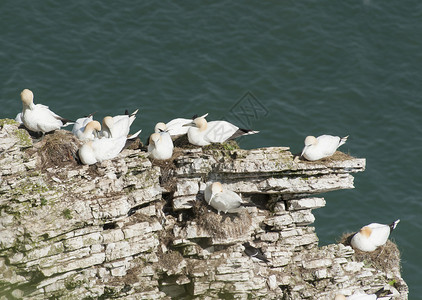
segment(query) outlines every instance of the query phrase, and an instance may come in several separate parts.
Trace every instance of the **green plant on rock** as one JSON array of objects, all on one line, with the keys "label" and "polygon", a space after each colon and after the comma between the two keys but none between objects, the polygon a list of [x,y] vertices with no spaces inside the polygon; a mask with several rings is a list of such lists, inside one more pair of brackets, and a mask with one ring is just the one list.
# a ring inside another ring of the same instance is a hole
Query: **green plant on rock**
[{"label": "green plant on rock", "polygon": [[69,220],[72,219],[73,219],[73,217],[70,209],[67,208],[63,210],[62,214],[65,218]]}]

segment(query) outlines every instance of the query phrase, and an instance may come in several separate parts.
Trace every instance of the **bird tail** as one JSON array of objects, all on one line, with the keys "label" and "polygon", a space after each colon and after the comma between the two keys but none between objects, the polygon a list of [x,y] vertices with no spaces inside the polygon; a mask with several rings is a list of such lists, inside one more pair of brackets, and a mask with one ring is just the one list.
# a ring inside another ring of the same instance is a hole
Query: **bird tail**
[{"label": "bird tail", "polygon": [[345,144],[349,136],[344,136],[346,137],[341,138],[339,144],[339,146],[337,147],[339,147],[344,144]]},{"label": "bird tail", "polygon": [[391,232],[395,229],[397,225],[400,221],[400,219],[398,219],[389,225],[390,229],[390,233]]},{"label": "bird tail", "polygon": [[140,130],[128,137],[126,138],[129,139],[134,139],[135,138],[141,133],[142,129]]},{"label": "bird tail", "polygon": [[60,118],[60,120],[62,123],[63,124],[62,127],[65,127],[76,123],[75,121],[63,118]]}]

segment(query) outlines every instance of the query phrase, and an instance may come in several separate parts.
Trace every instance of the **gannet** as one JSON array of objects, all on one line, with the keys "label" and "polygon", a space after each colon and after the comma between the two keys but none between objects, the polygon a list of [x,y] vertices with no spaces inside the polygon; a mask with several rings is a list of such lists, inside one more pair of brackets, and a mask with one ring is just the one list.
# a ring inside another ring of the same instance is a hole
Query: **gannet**
[{"label": "gannet", "polygon": [[190,127],[183,126],[185,125],[192,122],[192,119],[178,118],[176,118],[166,123],[166,126],[168,131],[171,136],[177,136],[186,134],[189,128]]},{"label": "gannet", "polygon": [[[173,144],[171,138],[170,139],[170,143],[167,138],[167,137],[159,133],[154,133],[150,136],[149,140],[148,151],[149,152],[151,157],[155,159],[162,160],[170,159],[172,157],[173,149]],[[170,134],[169,136],[167,132],[168,137],[170,137]]]},{"label": "gannet", "polygon": [[[171,136],[178,136],[182,135],[187,134],[189,127],[184,125],[191,123],[193,119],[197,118],[197,114],[191,119],[181,118],[177,118],[170,121],[166,123],[166,126],[167,130]],[[206,114],[201,117],[205,117],[209,114]]]},{"label": "gannet", "polygon": [[215,182],[205,188],[204,195],[205,199],[209,205],[210,205],[218,211],[218,215],[222,211],[226,213],[236,213],[241,211],[242,207],[241,208],[242,201],[241,197],[236,193],[232,191],[223,188],[222,184],[219,182]]},{"label": "gannet", "polygon": [[205,118],[208,114],[196,118],[191,122],[183,126],[192,126],[188,129],[187,133],[189,142],[194,145],[200,146],[204,146],[213,143],[222,143],[228,140],[244,135],[248,135],[257,133],[260,131],[254,131],[250,130],[242,129],[226,121],[215,121],[207,122]]},{"label": "gannet", "polygon": [[138,109],[131,114],[119,115],[113,117],[107,116],[103,119],[102,126],[103,129],[101,133],[102,136],[107,138],[111,137],[116,138],[122,136],[128,136],[130,129],[131,124],[133,123],[136,118],[136,116]]},{"label": "gannet", "polygon": [[[85,126],[92,121],[93,121],[93,114],[91,114],[86,117],[80,118],[78,118],[73,126],[72,131],[72,132],[77,138],[81,140],[92,139],[95,137],[98,137],[95,135],[94,137],[94,132],[92,132],[92,138],[86,134],[84,134]],[[102,126],[97,122],[100,127]]]},{"label": "gannet", "polygon": [[26,128],[32,131],[45,133],[60,129],[62,127],[64,127],[74,123],[74,122],[63,118],[59,116],[50,110],[47,106],[40,104],[34,104],[33,101],[34,96],[31,90],[25,88],[21,93],[21,98],[23,106],[22,117],[22,121]]},{"label": "gannet", "polygon": [[[134,134],[129,137],[123,136],[115,138],[95,138],[94,140],[90,140],[83,144],[79,149],[79,157],[82,163],[89,165],[106,160],[115,158],[121,151],[124,147],[128,139],[132,139],[137,137],[137,135],[143,130],[141,130]],[[92,122],[97,122],[96,120]]]},{"label": "gannet", "polygon": [[19,123],[19,124],[23,124],[22,119],[22,112],[21,112],[17,114],[15,118],[15,121]]},{"label": "gannet", "polygon": [[376,248],[385,244],[390,234],[395,228],[400,221],[399,219],[389,225],[374,223],[372,223],[361,228],[359,232],[354,235],[351,240],[351,246],[356,249],[366,252],[370,252],[376,250]]},{"label": "gannet", "polygon": [[108,138],[94,139],[93,141],[89,141],[82,145],[79,150],[79,157],[82,163],[88,165],[94,164],[106,160],[115,158],[121,151],[124,147],[126,143],[127,138],[124,136],[116,138]]},{"label": "gannet", "polygon": [[84,126],[84,127],[79,129],[76,133],[75,136],[82,141],[93,140],[96,138],[98,138],[98,134],[101,130],[101,126],[99,122],[94,120],[95,121],[91,121]]},{"label": "gannet", "polygon": [[243,251],[255,261],[263,261],[267,263],[269,261],[265,255],[261,250],[250,245],[249,242],[245,242],[247,243],[243,243],[244,248],[246,249]]},{"label": "gannet", "polygon": [[313,136],[307,136],[305,140],[305,146],[303,149],[301,156],[310,161],[313,161],[328,157],[334,154],[338,147],[344,144],[347,140],[348,136],[341,138],[337,136],[323,135],[316,138]]}]

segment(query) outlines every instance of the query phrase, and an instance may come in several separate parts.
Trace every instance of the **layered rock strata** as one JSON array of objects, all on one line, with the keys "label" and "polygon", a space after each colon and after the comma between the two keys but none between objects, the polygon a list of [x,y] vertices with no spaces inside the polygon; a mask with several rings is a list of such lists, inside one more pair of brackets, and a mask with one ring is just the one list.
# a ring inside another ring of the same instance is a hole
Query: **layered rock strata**
[{"label": "layered rock strata", "polygon": [[[366,161],[339,153],[331,159],[320,162],[307,162],[294,159],[288,148],[282,147],[249,150],[177,149],[172,160],[163,162],[151,161],[145,151],[126,149],[115,159],[90,166],[78,165],[76,151],[78,145],[69,132],[59,131],[34,144],[24,129],[19,129],[14,122],[2,120],[0,127],[0,298],[38,299],[53,298],[76,299],[106,299],[110,298],[143,299],[332,299],[339,292],[349,295],[358,290],[370,293],[385,288],[395,293],[395,299],[407,299],[407,287],[400,275],[399,261],[389,270],[374,268],[369,262],[358,262],[351,247],[338,244],[319,247],[315,227],[309,226],[316,220],[311,210],[325,206],[325,199],[316,195],[333,190],[353,188],[353,173],[364,171]],[[230,189],[239,193],[248,204],[240,214],[219,215],[203,200],[203,191],[207,183],[218,180]],[[244,253],[244,241],[262,249],[270,262],[256,262]],[[60,148],[48,142],[60,134]],[[55,158],[46,162],[46,152]],[[53,150],[45,148],[51,144]]]}]

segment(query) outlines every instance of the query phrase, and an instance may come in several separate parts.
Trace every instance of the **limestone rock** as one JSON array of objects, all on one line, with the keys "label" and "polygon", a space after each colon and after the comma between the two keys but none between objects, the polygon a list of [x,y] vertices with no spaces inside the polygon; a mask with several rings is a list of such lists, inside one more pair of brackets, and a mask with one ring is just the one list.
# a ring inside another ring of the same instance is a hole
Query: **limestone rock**
[{"label": "limestone rock", "polygon": [[[337,153],[330,159],[314,162],[296,160],[286,147],[277,147],[248,150],[227,150],[208,148],[176,149],[174,158],[162,164],[149,160],[147,153],[138,149],[122,151],[115,159],[89,166],[78,165],[77,144],[70,132],[59,130],[40,142],[33,142],[29,135],[12,120],[1,120],[0,126],[0,299],[16,298],[29,299],[61,298],[72,299],[91,298],[156,299],[187,298],[210,299],[230,298],[239,299],[257,298],[268,299],[332,299],[338,291],[348,295],[358,289],[369,293],[386,285],[395,295],[394,299],[407,299],[407,286],[401,277],[398,253],[396,265],[388,271],[362,263],[350,247],[338,243],[318,248],[318,238],[313,227],[309,226],[315,219],[312,210],[325,206],[325,200],[315,195],[333,190],[353,188],[353,173],[365,171],[365,160]],[[216,180],[223,182],[227,188],[239,193],[248,205],[238,214],[219,214],[203,200],[205,185]],[[243,242],[250,242],[264,252],[270,262],[256,262],[244,253]]]}]

